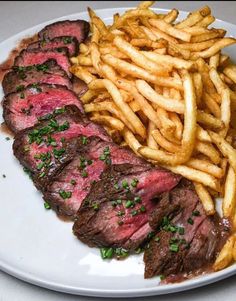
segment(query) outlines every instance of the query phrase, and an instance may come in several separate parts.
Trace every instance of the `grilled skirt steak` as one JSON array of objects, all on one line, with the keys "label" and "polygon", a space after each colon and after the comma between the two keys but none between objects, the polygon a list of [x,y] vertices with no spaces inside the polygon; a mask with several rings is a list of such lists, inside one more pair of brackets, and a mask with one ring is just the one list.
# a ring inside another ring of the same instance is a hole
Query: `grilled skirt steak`
[{"label": "grilled skirt steak", "polygon": [[65,108],[57,110],[52,114],[44,117],[44,120],[32,127],[22,131],[16,134],[13,146],[14,154],[23,166],[27,168],[32,175],[33,180],[37,188],[44,190],[51,180],[59,170],[61,170],[73,159],[77,152],[78,147],[83,146],[83,143],[87,143],[86,138],[93,135],[110,142],[110,139],[102,127],[89,121],[79,110],[76,106],[66,106]]},{"label": "grilled skirt steak", "polygon": [[39,39],[44,40],[48,40],[52,39],[56,37],[64,36],[68,36],[75,37],[78,41],[80,43],[84,41],[87,37],[89,32],[89,23],[83,20],[74,20],[76,21],[64,20],[66,21],[61,21],[50,24],[45,27],[38,33]]},{"label": "grilled skirt steak", "polygon": [[[92,183],[100,180],[100,176],[107,166],[111,164],[118,164],[131,163],[146,166],[150,166],[145,161],[137,157],[129,150],[121,147],[111,142],[103,141],[95,137],[91,137],[90,139],[87,139],[86,144],[82,144],[80,139],[77,154],[73,160],[53,178],[47,187],[44,194],[44,198],[59,215],[69,218],[74,219],[83,199],[86,197],[90,190]],[[66,201],[66,203],[60,191],[66,191],[70,195]]]},{"label": "grilled skirt steak", "polygon": [[41,84],[41,83],[54,84],[66,86],[68,89],[72,89],[72,84],[66,73],[57,63],[54,59],[50,59],[43,64],[24,67],[13,67],[13,70],[7,73],[4,77],[2,84],[4,93],[7,94],[21,90],[28,85],[36,83]]},{"label": "grilled skirt steak", "polygon": [[[218,215],[211,217],[206,215],[195,191],[190,182],[185,180],[172,190],[161,195],[158,203],[149,221],[152,227],[157,233],[150,243],[144,254],[145,270],[145,278],[150,278],[156,275],[160,275],[169,276],[171,282],[171,276],[195,271],[202,268],[207,269],[214,261],[219,250],[219,246],[224,243],[229,233],[229,228],[224,226]],[[173,277],[174,281],[182,278]]]},{"label": "grilled skirt steak", "polygon": [[33,85],[27,86],[24,90],[20,92],[16,92],[9,94],[4,98],[3,105],[3,116],[8,127],[15,133],[26,128],[33,126],[39,120],[37,119],[52,112],[56,109],[64,107],[66,105],[75,105],[82,111],[83,109],[80,101],[74,92],[70,90],[63,86],[55,85],[42,84],[40,85]]},{"label": "grilled skirt steak", "polygon": [[100,181],[92,184],[90,192],[83,201],[81,206],[78,211],[76,220],[73,227],[73,232],[78,238],[89,246],[106,247],[122,247],[129,250],[133,250],[146,240],[151,229],[148,223],[148,217],[157,205],[155,198],[160,194],[166,191],[169,191],[175,187],[179,181],[180,177],[172,173],[162,169],[154,168],[148,163],[142,165],[134,164],[129,164],[111,165],[102,173]]},{"label": "grilled skirt steak", "polygon": [[15,58],[14,65],[17,66],[24,67],[34,65],[42,64],[46,62],[47,60],[52,59],[56,60],[57,64],[66,72],[69,77],[71,77],[71,72],[70,74],[69,69],[71,65],[68,57],[68,53],[67,48],[61,48],[60,51],[54,49],[54,50],[31,49],[22,50],[19,55]]},{"label": "grilled skirt steak", "polygon": [[30,44],[27,48],[28,49],[40,49],[44,50],[49,49],[54,49],[59,50],[62,48],[67,48],[70,57],[71,56],[76,56],[74,55],[78,54],[79,46],[78,40],[76,38],[68,36],[59,36],[61,37],[57,37],[51,40],[44,40],[35,42]]}]

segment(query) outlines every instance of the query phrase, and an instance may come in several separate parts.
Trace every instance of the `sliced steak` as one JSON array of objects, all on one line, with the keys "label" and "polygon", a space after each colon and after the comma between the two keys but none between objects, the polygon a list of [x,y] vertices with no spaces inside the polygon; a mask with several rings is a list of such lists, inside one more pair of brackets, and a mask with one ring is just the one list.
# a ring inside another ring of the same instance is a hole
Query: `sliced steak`
[{"label": "sliced steak", "polygon": [[[92,182],[99,180],[102,173],[108,164],[119,164],[131,162],[133,164],[146,165],[146,162],[134,155],[130,150],[122,148],[111,142],[103,141],[93,136],[92,138],[88,139],[84,145],[79,141],[80,145],[78,145],[78,155],[58,174],[56,178],[53,178],[51,182],[47,187],[44,197],[56,211],[60,215],[66,216],[72,219],[74,219],[83,199],[86,197],[90,190]],[[69,193],[70,197],[65,201],[63,197],[60,193],[61,191],[65,191]]]},{"label": "sliced steak", "polygon": [[[158,232],[149,244],[149,248],[145,250],[144,256],[145,268],[145,278],[150,278],[156,275],[162,275],[169,276],[192,272],[203,268],[207,269],[214,261],[219,250],[219,244],[225,241],[228,235],[229,228],[223,226],[222,222],[217,214],[212,217],[206,216],[203,208],[193,187],[188,183],[187,187],[181,183],[171,191],[163,194],[160,198],[157,206],[153,212],[150,221],[150,225]],[[173,281],[179,278],[172,277]]]},{"label": "sliced steak", "polygon": [[74,76],[73,76],[72,80],[73,90],[78,96],[79,97],[81,97],[86,91],[87,93],[88,88],[87,84],[85,82],[78,78]]},{"label": "sliced steak", "polygon": [[83,146],[87,142],[85,137],[96,136],[107,141],[111,140],[107,135],[102,127],[89,121],[79,110],[76,106],[66,106],[65,108],[56,110],[53,114],[44,117],[42,121],[35,126],[22,131],[16,134],[13,146],[14,154],[24,167],[28,169],[32,175],[34,182],[38,188],[44,190],[52,177],[69,162],[73,159],[77,151],[78,145]]},{"label": "sliced steak", "polygon": [[66,48],[61,48],[60,51],[54,49],[54,50],[31,49],[22,50],[19,55],[20,56],[17,56],[14,62],[14,65],[24,67],[34,65],[44,64],[47,60],[52,59],[56,60],[57,64],[66,72],[69,77],[71,77],[71,75],[69,71],[69,69],[71,65],[68,56],[68,52]]},{"label": "sliced steak", "polygon": [[56,109],[64,107],[66,105],[76,105],[82,112],[83,109],[80,101],[74,92],[70,90],[63,86],[55,85],[42,84],[40,85],[33,85],[27,86],[24,90],[20,92],[16,92],[9,94],[4,98],[3,105],[3,116],[8,127],[15,133],[26,128],[33,126],[38,120],[38,118],[47,114],[52,113]]},{"label": "sliced steak", "polygon": [[74,55],[78,54],[79,46],[78,40],[76,38],[68,36],[60,36],[62,37],[57,37],[51,40],[40,40],[36,42],[30,44],[27,48],[28,49],[37,49],[39,48],[43,50],[50,49],[55,49],[59,50],[62,48],[67,48],[70,57],[71,56],[76,56]]},{"label": "sliced steak", "polygon": [[149,164],[128,164],[112,165],[105,170],[101,176],[101,180],[93,184],[89,193],[82,203],[81,207],[78,211],[76,220],[73,227],[74,234],[82,241],[90,246],[105,247],[122,247],[129,250],[133,250],[146,240],[151,228],[147,223],[149,216],[156,206],[156,202],[155,198],[161,193],[168,191],[175,187],[180,179],[180,177],[164,169],[154,168]]},{"label": "sliced steak", "polygon": [[56,37],[65,36],[70,36],[75,37],[78,41],[80,43],[84,41],[87,37],[89,32],[89,23],[83,20],[74,20],[76,21],[64,20],[66,21],[61,21],[50,24],[45,27],[38,33],[39,39],[44,40],[48,40],[52,39]]},{"label": "sliced steak", "polygon": [[27,86],[31,84],[38,83],[42,83],[62,85],[66,86],[68,89],[72,89],[72,84],[65,71],[59,66],[55,60],[51,59],[42,64],[24,67],[16,67],[18,66],[13,67],[12,71],[8,72],[4,77],[2,84],[4,93],[7,94],[14,92],[19,91],[23,89]]}]

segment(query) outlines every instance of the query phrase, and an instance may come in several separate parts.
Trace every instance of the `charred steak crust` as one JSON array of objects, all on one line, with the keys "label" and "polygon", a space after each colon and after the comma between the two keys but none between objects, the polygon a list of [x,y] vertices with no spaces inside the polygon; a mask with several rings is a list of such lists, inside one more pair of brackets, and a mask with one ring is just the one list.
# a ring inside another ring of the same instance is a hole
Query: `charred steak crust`
[{"label": "charred steak crust", "polygon": [[13,92],[19,91],[23,89],[27,86],[31,84],[38,83],[57,84],[66,86],[69,89],[73,88],[71,82],[66,73],[57,63],[55,59],[51,59],[42,64],[24,67],[20,67],[16,66],[12,68],[12,70],[5,75],[2,82],[3,90],[6,95]]},{"label": "charred steak crust", "polygon": [[71,73],[70,73],[69,69],[71,65],[69,58],[69,54],[67,49],[65,46],[64,48],[60,48],[60,50],[52,49],[48,49],[44,50],[40,49],[25,49],[21,51],[19,55],[15,58],[14,65],[15,66],[24,66],[22,67],[28,66],[42,64],[46,62],[47,60],[52,59],[56,60],[57,64],[61,66],[62,69],[66,72],[69,77],[71,77]]},{"label": "charred steak crust", "polygon": [[9,128],[15,133],[26,128],[33,126],[38,120],[38,118],[49,113],[52,113],[55,109],[64,107],[66,105],[76,105],[82,112],[83,110],[82,105],[76,94],[71,90],[67,89],[65,86],[57,85],[42,84],[38,85],[28,85],[26,88],[19,92],[14,92],[9,94],[4,97],[3,104],[3,116],[6,123]]},{"label": "charred steak crust", "polygon": [[81,206],[77,213],[77,218],[74,224],[73,229],[74,234],[83,242],[92,247],[122,247],[126,249],[133,250],[137,248],[141,243],[145,241],[151,229],[148,224],[148,216],[156,205],[155,198],[159,193],[172,189],[178,182],[180,178],[165,170],[161,169],[156,169],[147,163],[141,165],[127,164],[112,165],[107,167],[101,176],[101,180],[96,183],[92,184],[90,192],[83,201]]},{"label": "charred steak crust", "polygon": [[75,37],[78,41],[80,43],[84,41],[87,37],[89,33],[90,26],[88,22],[83,20],[77,20],[69,21],[71,20],[66,20],[64,21],[59,21],[48,25],[41,30],[38,34],[40,40],[48,40],[61,36],[71,36]]},{"label": "charred steak crust", "polygon": [[[89,129],[90,123],[86,116],[75,106],[71,105],[61,109],[57,110],[53,113],[47,116],[43,117],[44,119],[34,126],[26,129],[16,134],[13,146],[14,154],[24,167],[25,167],[31,172],[34,183],[38,189],[44,190],[52,178],[70,162],[74,157],[77,154],[78,148],[81,148],[81,135],[89,135]],[[102,127],[98,125],[93,125],[93,133],[101,136],[101,138],[109,140],[109,138]]]},{"label": "charred steak crust", "polygon": [[70,57],[71,56],[76,56],[74,55],[78,54],[79,46],[78,40],[74,37],[68,36],[59,36],[61,37],[56,37],[50,40],[40,40],[36,42],[29,44],[30,45],[26,48],[29,49],[43,49],[41,50],[50,49],[56,49],[67,48]]},{"label": "charred steak crust", "polygon": [[168,193],[164,193],[160,198],[157,207],[153,212],[150,220],[150,224],[157,233],[149,244],[149,248],[145,250],[144,256],[145,268],[145,278],[150,278],[156,275],[163,275],[167,276],[183,274],[189,272],[193,273],[200,269],[207,269],[214,261],[219,250],[219,246],[225,242],[229,234],[229,228],[224,226],[217,213],[213,216],[207,216],[192,185],[189,181],[184,180],[185,184],[181,183]]}]

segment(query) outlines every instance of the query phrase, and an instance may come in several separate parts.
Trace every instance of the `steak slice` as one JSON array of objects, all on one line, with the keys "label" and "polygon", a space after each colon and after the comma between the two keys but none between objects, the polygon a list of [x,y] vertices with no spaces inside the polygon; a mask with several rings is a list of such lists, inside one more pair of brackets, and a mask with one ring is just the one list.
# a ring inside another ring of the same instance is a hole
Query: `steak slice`
[{"label": "steak slice", "polygon": [[66,73],[57,63],[54,59],[50,59],[43,64],[24,67],[19,67],[15,66],[12,70],[5,75],[2,84],[4,93],[7,94],[24,89],[28,85],[36,83],[42,83],[62,85],[66,86],[68,89],[72,89],[72,85]]},{"label": "steak slice", "polygon": [[171,191],[162,195],[150,219],[150,225],[158,232],[149,244],[149,248],[145,250],[144,256],[145,268],[145,278],[150,278],[156,275],[160,275],[169,276],[170,282],[182,279],[181,277],[173,277],[173,275],[178,275],[186,273],[183,277],[187,277],[187,273],[192,273],[203,268],[207,269],[214,261],[219,250],[219,244],[223,244],[228,235],[229,228],[223,226],[222,222],[217,214],[212,217],[206,216],[204,210],[194,189],[190,183],[185,180],[188,185],[184,185],[181,183]]},{"label": "steak slice", "polygon": [[55,49],[59,50],[62,48],[67,48],[70,57],[71,56],[76,56],[74,55],[78,54],[79,46],[78,40],[76,38],[68,36],[62,36],[54,38],[51,40],[40,40],[36,42],[29,44],[30,45],[26,48],[29,49],[37,49],[39,48],[43,50],[50,49]]},{"label": "steak slice", "polygon": [[81,206],[77,213],[77,217],[73,227],[74,234],[83,242],[92,247],[121,247],[131,251],[136,249],[142,243],[146,240],[151,229],[147,223],[149,216],[156,206],[156,202],[155,198],[161,193],[168,191],[175,187],[179,181],[180,177],[164,169],[154,168],[149,164],[140,164],[129,164],[111,165],[102,173],[100,181],[92,185],[90,192],[83,201]]},{"label": "steak slice", "polygon": [[38,118],[47,114],[52,113],[56,109],[64,107],[66,105],[76,105],[82,112],[83,109],[80,101],[74,92],[70,90],[63,86],[55,85],[42,84],[38,85],[37,84],[28,86],[21,92],[16,92],[9,94],[4,98],[3,105],[3,116],[8,127],[15,133],[26,128],[33,126],[38,120]]},{"label": "steak slice", "polygon": [[66,21],[60,21],[50,24],[45,27],[38,33],[39,39],[44,40],[48,40],[52,39],[56,37],[64,36],[68,36],[75,37],[78,41],[80,43],[84,41],[87,37],[89,32],[89,23],[83,20],[76,20],[72,21],[68,20],[64,20]]},{"label": "steak slice", "polygon": [[[87,139],[86,144],[83,144],[79,141],[77,156],[59,173],[57,174],[56,178],[53,178],[47,187],[44,196],[45,199],[59,215],[69,218],[74,219],[83,199],[86,197],[89,192],[91,187],[91,183],[100,179],[100,176],[108,164],[119,164],[131,162],[133,164],[146,165],[146,162],[134,155],[130,150],[122,148],[111,142],[103,141],[95,137],[91,137],[90,139]],[[70,197],[65,201],[63,197],[60,193],[61,191],[65,191],[69,193]]]},{"label": "steak slice", "polygon": [[72,78],[73,91],[78,95],[76,96],[81,97],[86,91],[87,93],[88,88],[87,84],[85,82],[78,78],[74,76]]},{"label": "steak slice", "polygon": [[69,162],[73,159],[77,151],[78,143],[82,145],[85,140],[85,136],[96,136],[107,141],[111,140],[107,135],[102,127],[89,121],[80,111],[77,107],[71,105],[64,108],[56,110],[53,114],[44,117],[42,121],[35,126],[22,131],[16,134],[13,146],[14,154],[23,166],[27,168],[32,175],[33,180],[37,188],[44,190],[46,186],[52,177]]},{"label": "steak slice", "polygon": [[26,49],[21,51],[19,55],[15,58],[14,65],[17,66],[24,67],[34,65],[44,64],[47,60],[52,59],[56,60],[57,64],[66,72],[69,77],[71,77],[71,75],[69,71],[69,69],[71,65],[68,57],[68,53],[67,48],[61,48],[60,51],[54,49],[54,50],[31,49]]}]

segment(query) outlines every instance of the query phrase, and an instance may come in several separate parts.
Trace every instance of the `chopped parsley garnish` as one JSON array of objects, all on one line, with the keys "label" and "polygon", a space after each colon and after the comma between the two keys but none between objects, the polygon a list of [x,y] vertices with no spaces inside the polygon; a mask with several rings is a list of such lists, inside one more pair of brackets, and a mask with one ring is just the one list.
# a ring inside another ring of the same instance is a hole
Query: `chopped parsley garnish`
[{"label": "chopped parsley garnish", "polygon": [[48,66],[45,64],[40,64],[42,65],[37,65],[35,66],[37,71],[41,71],[45,72],[48,71]]},{"label": "chopped parsley garnish", "polygon": [[100,155],[99,159],[102,161],[105,161],[106,164],[109,165],[111,164],[110,151],[109,147],[105,147],[103,151],[103,153],[104,154]]},{"label": "chopped parsley garnish", "polygon": [[81,172],[81,176],[84,178],[88,177],[88,172],[84,170]]},{"label": "chopped parsley garnish", "polygon": [[117,216],[122,216],[126,213],[124,211],[120,211],[120,209],[117,213]]},{"label": "chopped parsley garnish", "polygon": [[146,207],[143,205],[142,205],[139,210],[143,213],[146,212]]},{"label": "chopped parsley garnish", "polygon": [[141,203],[141,197],[139,196],[135,196],[134,199],[135,202],[137,203]]},{"label": "chopped parsley garnish", "polygon": [[195,216],[200,216],[200,212],[197,210],[196,210],[192,212],[192,215]]},{"label": "chopped parsley garnish", "polygon": [[113,248],[109,248],[103,247],[105,248],[100,248],[100,252],[102,259],[111,259],[113,256]]},{"label": "chopped parsley garnish", "polygon": [[157,237],[153,240],[156,242],[160,242],[160,237]]},{"label": "chopped parsley garnish", "polygon": [[125,223],[121,220],[118,220],[117,224],[120,226],[124,224]]},{"label": "chopped parsley garnish", "polygon": [[148,233],[147,238],[149,240],[154,237],[155,233],[152,231]]},{"label": "chopped parsley garnish", "polygon": [[45,176],[46,174],[47,173],[43,172],[41,174],[40,172],[39,178],[41,178]]},{"label": "chopped parsley garnish", "polygon": [[22,92],[20,91],[24,90],[25,86],[23,85],[20,85],[16,86],[16,92]]},{"label": "chopped parsley garnish", "polygon": [[128,180],[123,180],[122,183],[122,187],[126,189],[129,189],[129,185],[127,181]]},{"label": "chopped parsley garnish", "polygon": [[160,279],[161,281],[165,279],[166,277],[164,275],[160,275]]},{"label": "chopped parsley garnish", "polygon": [[116,184],[114,184],[114,188],[117,190],[119,190],[119,186],[116,182]]},{"label": "chopped parsley garnish", "polygon": [[61,191],[60,189],[59,194],[63,199],[67,199],[71,197],[72,193],[73,192],[62,190]]},{"label": "chopped parsley garnish", "polygon": [[58,159],[65,153],[65,149],[63,148],[59,149],[53,149],[53,153],[55,158]]},{"label": "chopped parsley garnish", "polygon": [[182,227],[178,227],[178,232],[180,235],[184,235],[185,231],[186,230]]},{"label": "chopped parsley garnish", "polygon": [[72,185],[76,185],[76,181],[73,179],[72,178],[70,182],[71,184]]},{"label": "chopped parsley garnish", "polygon": [[117,204],[122,204],[122,200],[120,199],[118,199],[116,200]]},{"label": "chopped parsley garnish", "polygon": [[42,88],[40,87],[38,83],[34,83],[30,85],[38,91],[36,92],[42,92]]},{"label": "chopped parsley garnish", "polygon": [[44,204],[44,208],[48,210],[52,208],[51,207],[50,204],[45,201]]},{"label": "chopped parsley garnish", "polygon": [[98,211],[99,209],[99,204],[97,203],[93,203],[92,206],[95,211]]},{"label": "chopped parsley garnish", "polygon": [[131,186],[134,187],[136,187],[139,181],[138,179],[134,178],[131,182]]},{"label": "chopped parsley garnish", "polygon": [[126,257],[129,255],[129,251],[121,247],[120,248],[116,248],[115,247],[114,252],[117,257],[123,257],[121,258]]},{"label": "chopped parsley garnish", "polygon": [[37,169],[40,170],[44,167],[44,162],[42,162],[37,165]]},{"label": "chopped parsley garnish", "polygon": [[4,174],[1,176],[4,178],[6,178],[6,175]]},{"label": "chopped parsley garnish", "polygon": [[56,115],[57,115],[61,114],[65,112],[65,108],[57,108],[59,109],[55,109],[53,113]]},{"label": "chopped parsley garnish", "polygon": [[10,137],[5,137],[5,140],[8,141],[10,140]]},{"label": "chopped parsley garnish", "polygon": [[87,145],[88,141],[88,138],[84,136],[81,136],[82,142],[83,145]]},{"label": "chopped parsley garnish", "polygon": [[63,40],[64,44],[70,44],[72,41],[72,37],[63,37]]},{"label": "chopped parsley garnish", "polygon": [[171,251],[177,253],[179,250],[179,246],[177,244],[173,243],[174,244],[170,244],[169,249]]},{"label": "chopped parsley garnish", "polygon": [[22,91],[20,94],[20,98],[23,99],[25,98],[25,95]]},{"label": "chopped parsley garnish", "polygon": [[132,216],[134,216],[138,214],[138,211],[136,210],[132,210],[131,213]]},{"label": "chopped parsley garnish", "polygon": [[127,202],[125,204],[125,208],[135,207],[133,206],[135,205],[133,201],[129,200],[127,200]]},{"label": "chopped parsley garnish", "polygon": [[194,222],[192,218],[190,218],[192,217],[188,218],[187,222],[192,225],[194,224]]}]

